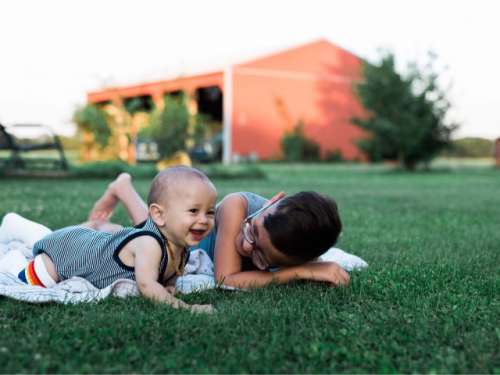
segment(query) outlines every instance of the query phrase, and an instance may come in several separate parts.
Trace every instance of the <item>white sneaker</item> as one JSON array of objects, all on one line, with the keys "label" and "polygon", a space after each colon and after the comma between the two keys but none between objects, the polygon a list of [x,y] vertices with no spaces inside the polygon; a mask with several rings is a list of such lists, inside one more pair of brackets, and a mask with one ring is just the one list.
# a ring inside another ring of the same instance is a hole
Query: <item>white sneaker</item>
[{"label": "white sneaker", "polygon": [[27,219],[15,213],[8,213],[3,218],[0,228],[0,243],[7,243],[13,241],[19,241],[24,243],[28,248],[33,248],[34,243],[41,239],[52,232],[50,229],[40,224]]},{"label": "white sneaker", "polygon": [[359,270],[368,267],[368,263],[359,257],[348,253],[338,248],[332,247],[326,252],[317,259],[320,261],[329,261],[334,262],[341,266],[345,271],[350,272],[353,270]]}]

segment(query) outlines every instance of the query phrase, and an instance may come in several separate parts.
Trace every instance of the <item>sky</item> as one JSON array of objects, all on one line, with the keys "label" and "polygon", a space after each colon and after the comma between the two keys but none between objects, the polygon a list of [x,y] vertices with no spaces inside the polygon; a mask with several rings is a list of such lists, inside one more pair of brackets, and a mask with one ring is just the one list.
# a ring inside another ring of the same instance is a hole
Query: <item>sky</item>
[{"label": "sky", "polygon": [[59,134],[70,135],[75,131],[71,119],[76,108],[85,104],[87,92],[110,86],[124,85],[222,69],[226,66],[323,38],[372,62],[378,61],[380,47],[394,51],[400,70],[410,61],[424,63],[429,49],[438,55],[443,85],[449,88],[449,98],[453,106],[450,118],[462,124],[454,137],[474,136],[493,139],[500,136],[500,84],[499,3],[493,0],[457,1],[327,0],[95,0],[1,0],[0,5],[0,122],[6,125],[17,123],[40,123],[51,126]]}]

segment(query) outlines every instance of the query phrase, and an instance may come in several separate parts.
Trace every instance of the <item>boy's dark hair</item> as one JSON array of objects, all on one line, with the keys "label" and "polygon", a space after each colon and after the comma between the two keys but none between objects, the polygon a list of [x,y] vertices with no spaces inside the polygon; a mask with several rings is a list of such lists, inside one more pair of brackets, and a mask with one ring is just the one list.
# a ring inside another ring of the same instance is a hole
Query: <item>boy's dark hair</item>
[{"label": "boy's dark hair", "polygon": [[335,244],[342,230],[342,226],[336,202],[332,199],[315,192],[307,191],[288,196],[278,202],[276,211],[272,214],[265,217],[263,224],[270,236],[272,244],[283,253],[304,262],[314,259],[322,254]]}]

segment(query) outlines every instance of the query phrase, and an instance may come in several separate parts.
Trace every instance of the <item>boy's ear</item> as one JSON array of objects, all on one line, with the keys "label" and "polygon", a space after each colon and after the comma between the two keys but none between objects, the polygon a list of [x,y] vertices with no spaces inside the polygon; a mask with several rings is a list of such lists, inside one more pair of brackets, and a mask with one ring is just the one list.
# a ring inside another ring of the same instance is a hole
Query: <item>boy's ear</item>
[{"label": "boy's ear", "polygon": [[271,205],[272,204],[278,200],[284,197],[285,195],[286,194],[282,191],[276,194],[271,198],[269,200],[267,203],[267,205]]},{"label": "boy's ear", "polygon": [[164,226],[165,222],[164,218],[165,208],[159,204],[153,203],[149,206],[149,212],[153,222],[159,226]]}]

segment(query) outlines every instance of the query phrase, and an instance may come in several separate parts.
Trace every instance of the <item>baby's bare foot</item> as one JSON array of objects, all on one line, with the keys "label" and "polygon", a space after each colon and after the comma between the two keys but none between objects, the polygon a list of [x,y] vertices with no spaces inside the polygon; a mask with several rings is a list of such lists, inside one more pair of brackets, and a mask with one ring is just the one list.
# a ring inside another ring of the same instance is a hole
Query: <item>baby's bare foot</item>
[{"label": "baby's bare foot", "polygon": [[111,217],[112,213],[118,202],[118,200],[107,190],[101,198],[97,201],[89,214],[88,219],[90,221],[107,221]]},{"label": "baby's bare foot", "polygon": [[89,215],[88,220],[91,221],[109,220],[115,208],[119,201],[118,195],[123,186],[130,183],[132,177],[127,173],[121,173],[113,182],[109,184],[107,189],[103,195],[95,204]]},{"label": "baby's bare foot", "polygon": [[121,173],[110,185],[112,188],[115,194],[118,195],[119,190],[120,190],[125,186],[129,186],[131,183],[132,176],[128,173]]}]

